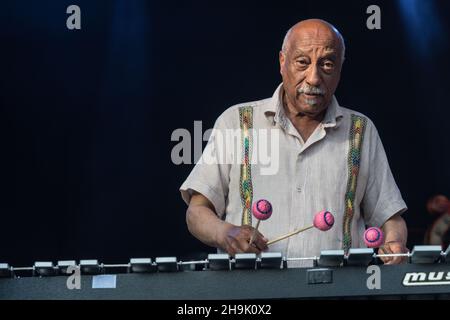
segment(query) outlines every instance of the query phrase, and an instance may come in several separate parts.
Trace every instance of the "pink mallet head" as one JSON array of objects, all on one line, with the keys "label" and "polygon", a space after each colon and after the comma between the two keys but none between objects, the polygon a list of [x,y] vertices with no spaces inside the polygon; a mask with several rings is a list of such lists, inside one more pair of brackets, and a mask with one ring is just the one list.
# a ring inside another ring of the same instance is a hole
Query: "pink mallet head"
[{"label": "pink mallet head", "polygon": [[268,200],[262,199],[253,203],[252,210],[254,217],[260,220],[265,220],[269,218],[272,214],[272,206],[271,204]]},{"label": "pink mallet head", "polygon": [[383,233],[381,229],[376,227],[369,227],[364,233],[364,241],[366,245],[370,248],[377,248],[381,246],[384,242],[384,237]]},{"label": "pink mallet head", "polygon": [[314,217],[313,223],[314,227],[322,231],[326,231],[330,229],[331,229],[334,224],[334,217],[330,212],[326,210],[321,210],[323,211],[318,212]]}]

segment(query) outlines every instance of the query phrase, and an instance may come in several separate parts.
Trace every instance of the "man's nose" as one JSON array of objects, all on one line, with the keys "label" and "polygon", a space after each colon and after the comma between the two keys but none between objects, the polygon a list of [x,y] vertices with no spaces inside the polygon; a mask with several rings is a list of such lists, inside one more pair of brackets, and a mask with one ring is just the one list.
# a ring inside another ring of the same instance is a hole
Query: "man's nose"
[{"label": "man's nose", "polygon": [[318,67],[315,65],[311,65],[307,73],[306,80],[306,81],[310,86],[319,87],[321,83],[321,80]]}]

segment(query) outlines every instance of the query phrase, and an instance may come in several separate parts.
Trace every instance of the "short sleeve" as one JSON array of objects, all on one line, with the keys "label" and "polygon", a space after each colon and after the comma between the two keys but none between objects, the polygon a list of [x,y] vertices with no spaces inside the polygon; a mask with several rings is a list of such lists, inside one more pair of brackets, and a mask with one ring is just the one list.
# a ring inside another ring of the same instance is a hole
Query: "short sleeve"
[{"label": "short sleeve", "polygon": [[180,187],[181,196],[188,206],[192,195],[193,191],[200,193],[208,199],[213,205],[218,216],[222,217],[225,211],[225,205],[228,194],[229,186],[229,181],[230,165],[226,160],[226,155],[223,154],[224,150],[224,133],[227,128],[223,115],[217,119],[207,144],[199,160],[188,177]]},{"label": "short sleeve", "polygon": [[368,169],[368,175],[366,189],[362,201],[362,207],[364,215],[365,223],[370,226],[380,227],[390,218],[395,214],[405,212],[407,208],[392,174],[385,151],[378,133],[373,123],[369,119],[366,135],[368,143],[366,152]]}]

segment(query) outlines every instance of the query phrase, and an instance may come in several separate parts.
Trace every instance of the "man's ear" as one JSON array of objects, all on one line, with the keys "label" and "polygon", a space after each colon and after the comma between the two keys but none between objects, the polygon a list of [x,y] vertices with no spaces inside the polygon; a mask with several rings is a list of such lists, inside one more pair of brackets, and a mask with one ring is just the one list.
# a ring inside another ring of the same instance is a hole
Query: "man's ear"
[{"label": "man's ear", "polygon": [[279,58],[280,70],[280,74],[283,75],[283,70],[285,62],[285,56],[282,50],[281,52],[280,50],[279,54]]}]

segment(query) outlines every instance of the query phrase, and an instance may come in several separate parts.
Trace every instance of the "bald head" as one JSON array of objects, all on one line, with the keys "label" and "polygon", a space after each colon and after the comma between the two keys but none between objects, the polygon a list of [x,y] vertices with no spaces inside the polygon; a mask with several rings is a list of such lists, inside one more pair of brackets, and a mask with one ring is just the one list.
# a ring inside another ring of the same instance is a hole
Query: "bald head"
[{"label": "bald head", "polygon": [[286,34],[282,46],[282,52],[286,53],[292,45],[294,43],[302,43],[306,44],[309,43],[314,44],[318,42],[325,42],[331,47],[337,48],[341,53],[341,62],[344,62],[345,52],[345,45],[343,37],[335,27],[326,21],[319,19],[307,19],[299,22],[290,28]]}]

